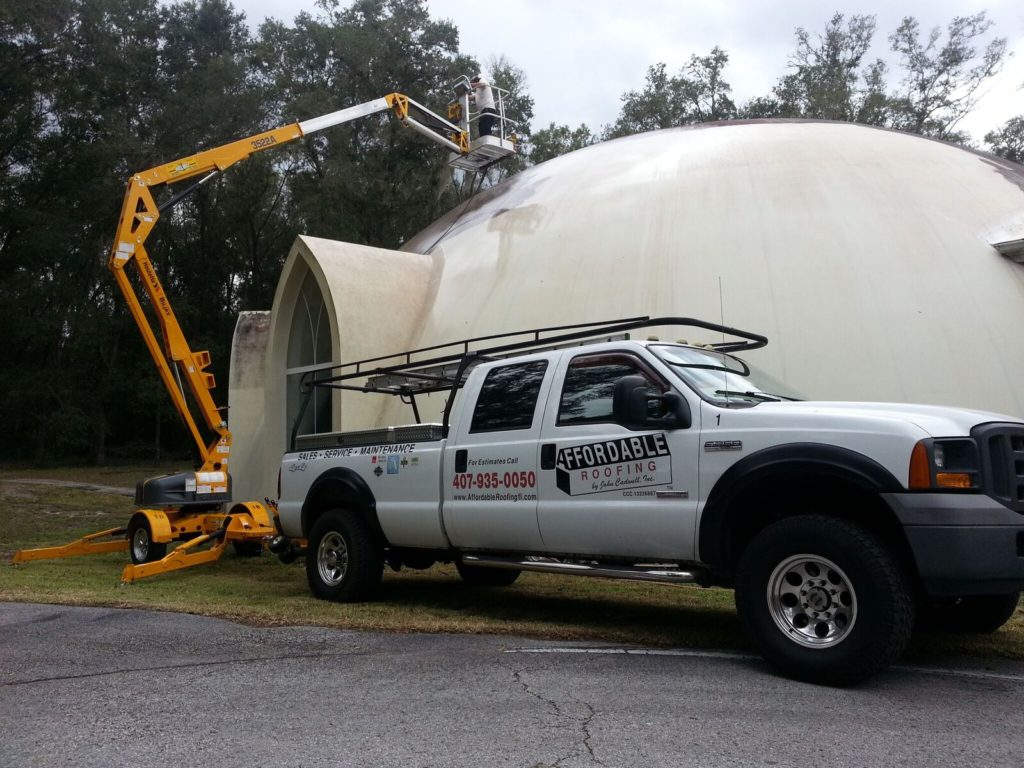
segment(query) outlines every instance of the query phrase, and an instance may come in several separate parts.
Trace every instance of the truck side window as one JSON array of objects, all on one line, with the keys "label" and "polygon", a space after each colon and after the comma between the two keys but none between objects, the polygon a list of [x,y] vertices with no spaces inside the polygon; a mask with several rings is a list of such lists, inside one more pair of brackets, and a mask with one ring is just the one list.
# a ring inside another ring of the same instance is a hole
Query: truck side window
[{"label": "truck side window", "polygon": [[641,368],[638,361],[626,354],[577,357],[571,362],[566,373],[556,422],[556,426],[614,422],[612,403],[614,385],[617,380],[628,375],[641,375],[648,379],[655,389],[664,389],[649,372]]},{"label": "truck side window", "polygon": [[547,366],[547,361],[542,360],[498,367],[490,370],[481,388],[475,407],[470,429],[471,433],[494,431],[529,429],[532,425],[539,393]]}]

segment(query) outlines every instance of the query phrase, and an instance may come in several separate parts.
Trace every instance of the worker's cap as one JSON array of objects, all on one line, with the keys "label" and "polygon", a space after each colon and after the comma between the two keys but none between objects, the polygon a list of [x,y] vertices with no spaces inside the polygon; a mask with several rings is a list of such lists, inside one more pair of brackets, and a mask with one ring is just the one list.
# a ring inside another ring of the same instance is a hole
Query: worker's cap
[{"label": "worker's cap", "polygon": [[483,78],[481,74],[477,74],[473,78],[472,77],[470,82],[474,82],[473,83],[481,81]]}]

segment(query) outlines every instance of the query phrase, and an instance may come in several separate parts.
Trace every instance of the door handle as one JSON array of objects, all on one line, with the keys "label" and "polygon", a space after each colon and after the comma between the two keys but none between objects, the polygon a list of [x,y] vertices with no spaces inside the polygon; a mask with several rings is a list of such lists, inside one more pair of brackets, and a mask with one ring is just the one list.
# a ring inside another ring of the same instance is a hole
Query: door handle
[{"label": "door handle", "polygon": [[464,473],[467,471],[468,461],[468,449],[458,449],[455,454],[455,473]]},{"label": "door handle", "polygon": [[541,452],[541,463],[540,468],[543,470],[547,470],[554,469],[556,465],[556,454],[557,456],[556,444],[551,443],[542,445]]}]

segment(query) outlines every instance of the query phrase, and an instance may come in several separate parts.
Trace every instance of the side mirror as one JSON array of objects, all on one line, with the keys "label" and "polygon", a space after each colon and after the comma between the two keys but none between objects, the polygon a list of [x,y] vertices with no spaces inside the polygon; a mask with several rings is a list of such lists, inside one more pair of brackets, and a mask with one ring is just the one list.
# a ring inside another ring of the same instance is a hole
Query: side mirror
[{"label": "side mirror", "polygon": [[665,409],[665,414],[662,419],[667,429],[685,429],[691,427],[691,419],[689,406],[685,398],[677,392],[671,390],[658,396]]},{"label": "side mirror", "polygon": [[688,428],[691,423],[690,411],[687,401],[679,393],[672,391],[660,393],[650,388],[648,380],[640,375],[630,375],[621,378],[616,382],[613,392],[613,415],[616,422],[630,429],[647,429],[654,428],[675,429]]}]

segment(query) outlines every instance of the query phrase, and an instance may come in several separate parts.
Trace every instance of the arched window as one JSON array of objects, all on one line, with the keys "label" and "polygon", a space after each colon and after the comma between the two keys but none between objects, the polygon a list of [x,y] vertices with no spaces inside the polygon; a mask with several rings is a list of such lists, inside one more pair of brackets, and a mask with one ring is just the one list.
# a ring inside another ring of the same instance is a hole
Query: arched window
[{"label": "arched window", "polygon": [[[293,312],[287,351],[287,428],[290,432],[298,415],[303,397],[299,390],[299,384],[303,373],[311,367],[331,362],[332,348],[330,324],[323,296],[312,272],[306,272]],[[308,405],[300,423],[297,435],[331,431],[331,390],[317,388],[312,394],[313,401]]]}]

